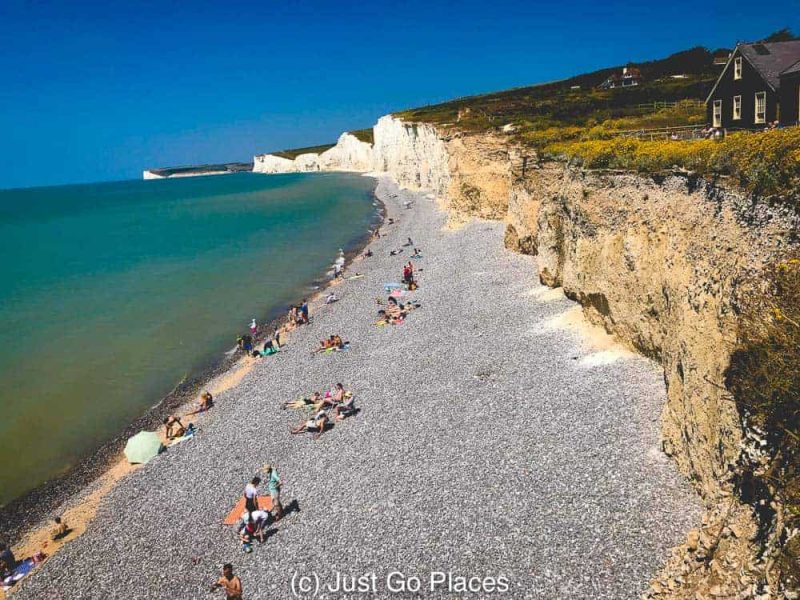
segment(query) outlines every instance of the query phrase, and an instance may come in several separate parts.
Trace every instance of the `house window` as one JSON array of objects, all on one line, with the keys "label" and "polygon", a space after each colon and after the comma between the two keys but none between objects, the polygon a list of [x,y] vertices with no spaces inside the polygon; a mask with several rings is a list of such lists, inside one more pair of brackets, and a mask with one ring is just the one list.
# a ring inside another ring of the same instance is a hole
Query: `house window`
[{"label": "house window", "polygon": [[759,92],[755,94],[755,115],[754,124],[762,124],[766,122],[766,92]]},{"label": "house window", "polygon": [[715,100],[713,103],[713,127],[721,127],[722,113],[722,100]]},{"label": "house window", "polygon": [[741,120],[741,96],[733,96],[733,109],[732,120]]},{"label": "house window", "polygon": [[734,60],[734,80],[738,80],[742,78],[742,57],[736,57]]}]

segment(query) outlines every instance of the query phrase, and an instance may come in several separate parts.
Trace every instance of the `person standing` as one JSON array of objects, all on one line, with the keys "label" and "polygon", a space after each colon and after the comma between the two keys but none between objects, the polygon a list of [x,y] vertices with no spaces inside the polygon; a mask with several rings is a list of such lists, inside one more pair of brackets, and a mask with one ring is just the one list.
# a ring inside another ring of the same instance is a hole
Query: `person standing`
[{"label": "person standing", "polygon": [[303,322],[305,324],[309,324],[309,307],[307,299],[304,298],[300,308]]},{"label": "person standing", "polygon": [[250,328],[251,335],[255,338],[257,336],[258,328],[255,318],[254,317],[251,321]]},{"label": "person standing", "polygon": [[227,600],[242,600],[242,595],[243,591],[240,578],[233,573],[233,568],[232,564],[228,563],[223,566],[223,574],[211,587],[211,592],[221,588],[225,590]]},{"label": "person standing", "polygon": [[259,509],[258,502],[258,486],[261,482],[261,480],[257,475],[246,485],[244,493],[245,501],[245,510],[249,512],[255,511]]},{"label": "person standing", "polygon": [[283,507],[281,501],[281,490],[282,484],[277,469],[271,465],[265,465],[264,471],[267,478],[267,485],[272,500],[273,508],[273,515],[276,521],[280,520],[283,516]]}]

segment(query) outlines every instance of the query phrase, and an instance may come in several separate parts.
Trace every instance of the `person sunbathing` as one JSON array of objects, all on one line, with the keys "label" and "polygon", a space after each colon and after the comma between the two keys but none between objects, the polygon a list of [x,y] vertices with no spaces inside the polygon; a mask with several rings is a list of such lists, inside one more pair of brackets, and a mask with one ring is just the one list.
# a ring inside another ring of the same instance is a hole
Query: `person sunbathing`
[{"label": "person sunbathing", "polygon": [[339,335],[334,335],[332,336],[331,337],[331,341],[334,348],[339,349],[343,349],[345,345],[345,343]]},{"label": "person sunbathing", "polygon": [[165,426],[165,436],[170,440],[182,437],[186,433],[186,429],[178,417],[170,416],[165,418],[163,422]]},{"label": "person sunbathing", "polygon": [[342,402],[336,405],[333,410],[334,414],[334,420],[341,421],[355,413],[354,396],[350,390],[344,393]]},{"label": "person sunbathing", "polygon": [[319,392],[315,392],[308,398],[301,398],[285,402],[281,405],[283,409],[290,408],[300,409],[317,405],[322,402],[322,397]]},{"label": "person sunbathing", "polygon": [[329,349],[333,347],[333,334],[328,338],[319,341],[320,346],[311,353],[317,353],[324,352]]},{"label": "person sunbathing", "polygon": [[331,304],[338,301],[339,299],[335,293],[331,292],[326,296],[325,303],[326,305]]},{"label": "person sunbathing", "polygon": [[327,410],[321,409],[315,413],[313,417],[294,428],[290,428],[290,433],[294,435],[307,432],[315,432],[313,439],[318,439],[323,434],[328,423],[328,419]]},{"label": "person sunbathing", "polygon": [[389,297],[386,307],[386,314],[391,320],[396,321],[402,319],[405,315],[398,304],[396,299],[392,297]]}]

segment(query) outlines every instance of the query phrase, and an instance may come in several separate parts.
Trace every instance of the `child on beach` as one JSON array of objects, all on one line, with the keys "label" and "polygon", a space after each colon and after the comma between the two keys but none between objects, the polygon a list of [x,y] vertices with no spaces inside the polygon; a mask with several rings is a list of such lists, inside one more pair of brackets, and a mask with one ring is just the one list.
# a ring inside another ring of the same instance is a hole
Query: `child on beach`
[{"label": "child on beach", "polygon": [[239,577],[234,575],[232,564],[228,563],[223,566],[223,574],[211,587],[211,592],[221,588],[225,589],[226,599],[229,600],[242,600],[242,595],[243,591],[242,584]]},{"label": "child on beach", "polygon": [[60,540],[67,536],[70,531],[66,524],[62,520],[59,516],[54,519],[54,526],[51,532],[51,540],[56,541]]}]

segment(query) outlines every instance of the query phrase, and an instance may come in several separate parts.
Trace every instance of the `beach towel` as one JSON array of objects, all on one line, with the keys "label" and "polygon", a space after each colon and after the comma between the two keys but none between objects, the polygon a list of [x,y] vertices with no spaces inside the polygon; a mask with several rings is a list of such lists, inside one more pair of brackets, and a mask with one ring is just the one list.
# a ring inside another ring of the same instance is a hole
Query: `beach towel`
[{"label": "beach towel", "polygon": [[38,566],[32,558],[28,558],[18,563],[12,574],[4,579],[2,583],[2,587],[7,590],[8,589]]},{"label": "beach towel", "polygon": [[168,446],[171,447],[180,443],[193,439],[195,433],[191,433],[175,439],[169,441]]},{"label": "beach towel", "polygon": [[395,289],[391,291],[389,295],[392,297],[403,297],[407,295],[408,295],[408,290]]},{"label": "beach towel", "polygon": [[345,278],[348,280],[355,280],[364,277],[364,275],[362,274],[358,274]]},{"label": "beach towel", "polygon": [[400,283],[394,282],[390,283],[388,283],[384,284],[384,288],[388,291],[394,289],[400,289],[404,288],[404,285]]},{"label": "beach towel", "polygon": [[[225,519],[223,523],[226,525],[235,525],[240,519],[243,512],[245,512],[245,500],[244,496],[241,496],[238,502]],[[267,496],[257,496],[259,510],[260,509],[269,512],[271,512],[273,506],[271,497]]]},{"label": "beach towel", "polygon": [[349,350],[349,342],[345,342],[343,346],[341,348],[337,347],[333,347],[325,349],[323,352],[324,354],[328,354],[339,351],[344,351]]}]

